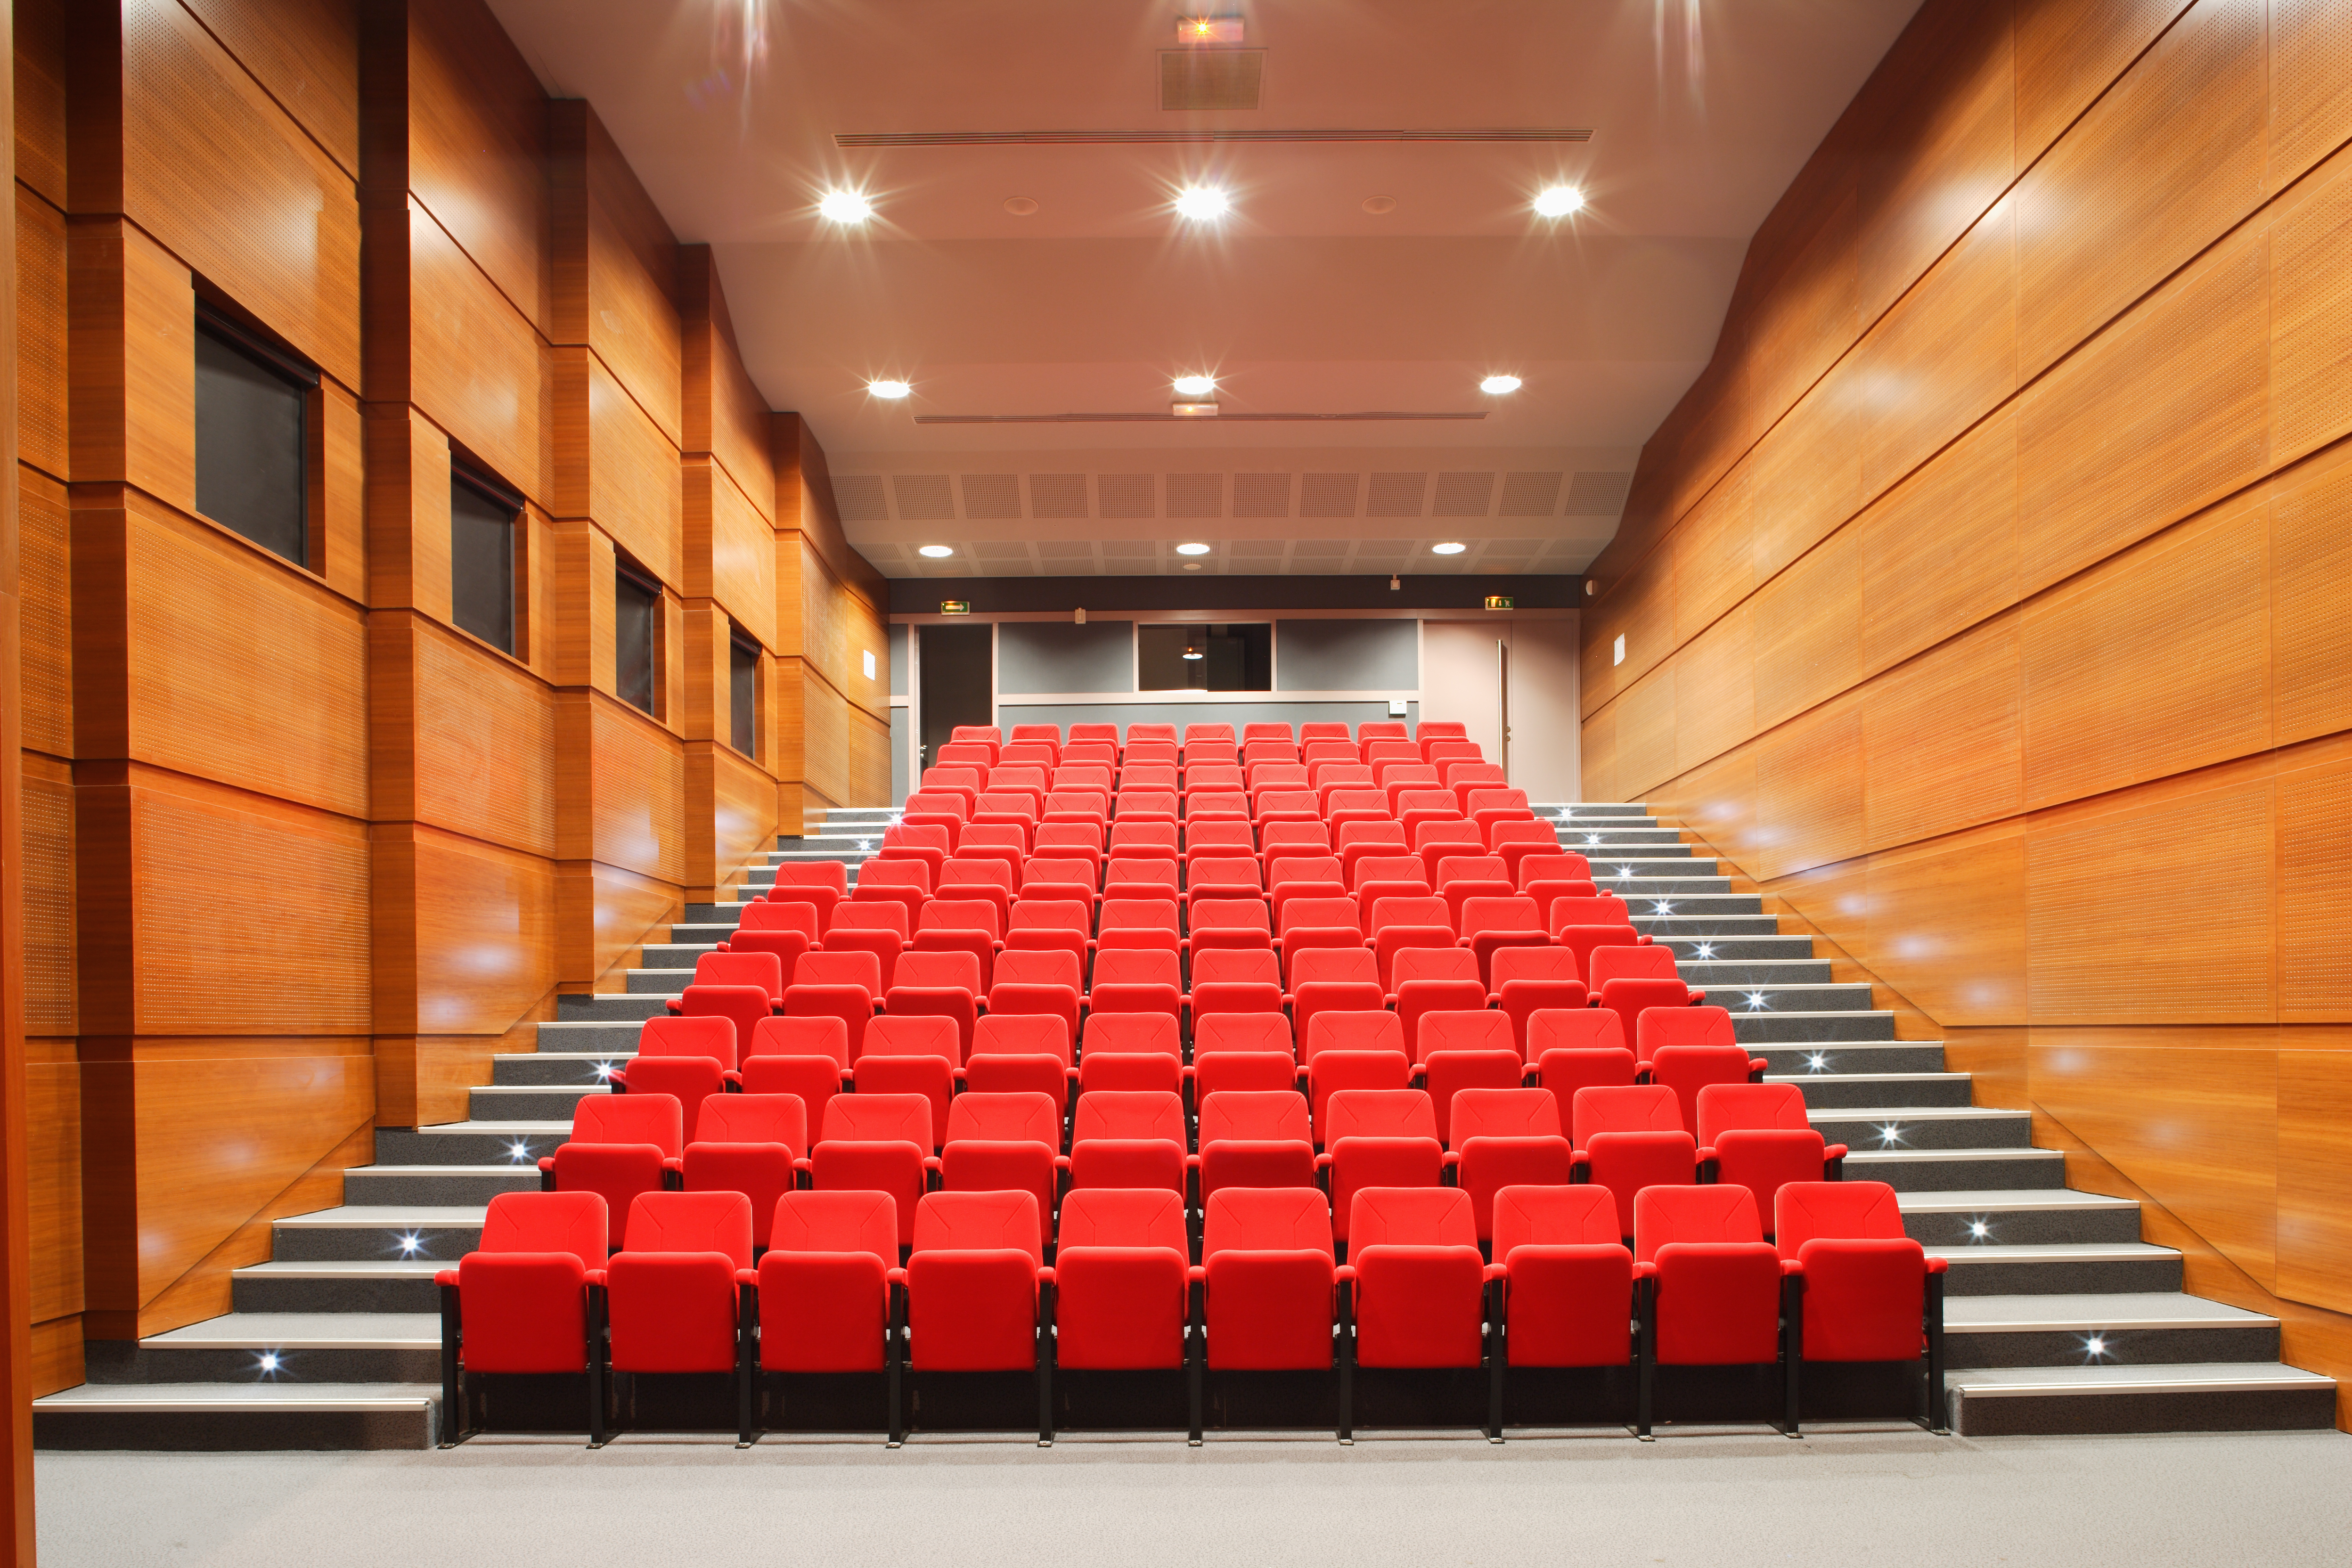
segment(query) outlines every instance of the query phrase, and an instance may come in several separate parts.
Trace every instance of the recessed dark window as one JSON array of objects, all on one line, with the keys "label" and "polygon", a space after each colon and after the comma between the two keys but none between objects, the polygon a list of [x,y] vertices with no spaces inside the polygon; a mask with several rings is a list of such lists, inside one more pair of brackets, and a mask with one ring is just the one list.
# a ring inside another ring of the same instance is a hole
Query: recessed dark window
[{"label": "recessed dark window", "polygon": [[298,564],[309,566],[308,404],[318,374],[202,308],[196,314],[194,368],[195,481],[196,508],[203,515]]},{"label": "recessed dark window", "polygon": [[616,569],[614,628],[616,691],[621,699],[656,717],[657,650],[661,638],[661,594],[658,587],[625,568]]},{"label": "recessed dark window", "polygon": [[453,468],[450,493],[452,616],[455,625],[511,655],[515,652],[515,560],[520,500],[484,477]]},{"label": "recessed dark window", "polygon": [[1142,625],[1138,629],[1139,687],[1145,690],[1270,690],[1272,660],[1272,626],[1265,623],[1215,625]]},{"label": "recessed dark window", "polygon": [[738,638],[730,639],[730,745],[747,756],[756,756],[758,668],[760,650],[756,645]]}]

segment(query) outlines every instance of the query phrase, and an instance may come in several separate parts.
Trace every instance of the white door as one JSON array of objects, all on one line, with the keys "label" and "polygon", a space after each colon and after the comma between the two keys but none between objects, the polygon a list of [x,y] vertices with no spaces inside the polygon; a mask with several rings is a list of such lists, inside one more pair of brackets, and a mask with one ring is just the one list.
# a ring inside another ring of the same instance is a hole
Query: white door
[{"label": "white door", "polygon": [[[1577,620],[1520,620],[1498,614],[1483,620],[1423,622],[1420,716],[1424,721],[1458,721],[1488,759],[1505,763],[1511,782],[1537,803],[1574,801],[1579,794]],[[1507,749],[1503,731],[1507,706],[1509,730]]]}]

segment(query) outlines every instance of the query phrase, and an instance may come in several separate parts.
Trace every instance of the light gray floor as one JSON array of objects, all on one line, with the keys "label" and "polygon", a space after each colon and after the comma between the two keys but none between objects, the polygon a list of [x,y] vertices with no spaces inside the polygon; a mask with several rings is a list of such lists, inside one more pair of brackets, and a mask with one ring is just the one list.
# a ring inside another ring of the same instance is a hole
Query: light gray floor
[{"label": "light gray floor", "polygon": [[1011,1440],[925,1439],[893,1454],[877,1446],[767,1440],[749,1454],[709,1441],[627,1439],[599,1454],[550,1443],[480,1439],[456,1452],[287,1455],[41,1454],[36,1463],[43,1568],[194,1564],[524,1568],[532,1564],[938,1564],[944,1568],[1124,1568],[1128,1565],[1547,1568],[1563,1563],[1822,1565],[1863,1560],[1910,1568],[2049,1564],[2343,1564],[2352,1560],[2352,1437],[2335,1433],[1948,1440],[1904,1431],[1826,1431],[1798,1444],[1767,1435],[1671,1435],[1650,1446],[1615,1436],[1485,1442],[1370,1438],[1347,1450],[1328,1440],[1219,1440],[1191,1453],[1165,1439],[1068,1438],[1048,1453]]}]

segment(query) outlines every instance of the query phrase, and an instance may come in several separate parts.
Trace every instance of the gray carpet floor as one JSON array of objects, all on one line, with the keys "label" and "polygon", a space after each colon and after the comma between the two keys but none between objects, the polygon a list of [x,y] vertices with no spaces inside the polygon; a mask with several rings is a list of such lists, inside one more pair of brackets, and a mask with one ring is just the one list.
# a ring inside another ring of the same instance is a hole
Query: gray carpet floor
[{"label": "gray carpet floor", "polygon": [[876,1446],[768,1440],[748,1454],[704,1441],[627,1439],[599,1454],[547,1442],[480,1439],[455,1452],[280,1455],[40,1454],[36,1466],[43,1568],[205,1563],[274,1568],[661,1565],[941,1563],[959,1568],[1443,1565],[1756,1564],[1804,1568],[1862,1559],[1909,1568],[2052,1564],[2344,1564],[2352,1561],[2352,1436],[2332,1433],[1945,1440],[1904,1431],[1824,1431],[1796,1444],[1771,1436],[1676,1434],[1645,1446],[1618,1436],[1485,1442],[1370,1437],[1349,1449],[1325,1440],[1217,1440],[1194,1452],[1163,1439],[1067,1439],[1048,1453],[1008,1440],[926,1439],[893,1454]]}]

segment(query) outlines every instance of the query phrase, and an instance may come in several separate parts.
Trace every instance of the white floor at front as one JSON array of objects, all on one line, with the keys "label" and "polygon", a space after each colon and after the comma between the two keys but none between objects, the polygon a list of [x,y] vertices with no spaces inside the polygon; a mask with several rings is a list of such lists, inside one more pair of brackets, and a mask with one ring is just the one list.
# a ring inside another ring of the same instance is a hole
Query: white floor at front
[{"label": "white floor at front", "polygon": [[767,1440],[747,1454],[708,1441],[630,1438],[599,1454],[547,1441],[478,1440],[459,1451],[263,1455],[41,1453],[36,1465],[43,1568],[192,1564],[300,1568],[427,1563],[436,1568],[706,1564],[940,1564],[946,1568],[1234,1568],[1550,1567],[1563,1563],[1795,1567],[1867,1560],[1907,1568],[2345,1563],[2352,1536],[2352,1437],[2339,1433],[1957,1439],[1892,1430],[1826,1430],[1796,1444],[1772,1435],[1673,1433],[1651,1446],[1618,1435],[1516,1440],[1499,1448],[1476,1440],[1216,1439],[1195,1452],[1155,1438],[1068,1438],[1048,1452],[1008,1440],[922,1439],[897,1453],[877,1445]]}]

